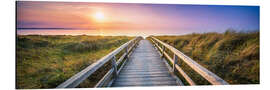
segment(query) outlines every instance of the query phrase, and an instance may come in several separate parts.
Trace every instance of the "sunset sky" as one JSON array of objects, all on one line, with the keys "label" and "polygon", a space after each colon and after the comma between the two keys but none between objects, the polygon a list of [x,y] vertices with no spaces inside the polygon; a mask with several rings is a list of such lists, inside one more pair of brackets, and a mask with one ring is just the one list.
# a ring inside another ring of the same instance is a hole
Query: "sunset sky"
[{"label": "sunset sky", "polygon": [[[42,30],[39,28],[63,28],[72,29],[68,31],[71,33],[76,30],[85,30],[81,32],[101,33],[98,31],[90,31],[93,30],[102,30],[102,33],[107,34],[127,34],[142,33],[150,35],[151,34],[183,34],[195,32],[224,32],[226,29],[231,28],[241,31],[250,30],[259,30],[259,6],[227,6],[219,5],[221,6],[213,5],[187,5],[165,4],[148,4],[106,3],[98,3],[76,2],[40,2],[18,1],[17,4],[17,28],[35,28],[38,30]],[[33,29],[32,32],[36,32]]]}]

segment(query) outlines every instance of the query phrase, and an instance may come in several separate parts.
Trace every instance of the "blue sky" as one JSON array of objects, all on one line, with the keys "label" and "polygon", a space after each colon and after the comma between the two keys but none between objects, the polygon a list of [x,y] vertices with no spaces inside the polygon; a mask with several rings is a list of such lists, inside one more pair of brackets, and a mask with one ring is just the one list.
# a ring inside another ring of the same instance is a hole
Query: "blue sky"
[{"label": "blue sky", "polygon": [[[17,4],[17,28],[68,28],[99,29],[103,29],[104,32],[111,33],[115,32],[122,33],[130,33],[139,32],[151,34],[152,33],[159,33],[166,34],[181,33],[204,32],[224,32],[226,29],[231,28],[240,31],[255,30],[259,30],[259,6],[242,6],[208,5],[192,5],[170,4],[138,4],[116,3],[98,3],[76,2],[39,2],[19,1]],[[102,13],[103,21],[97,19],[95,16],[96,13]]]}]

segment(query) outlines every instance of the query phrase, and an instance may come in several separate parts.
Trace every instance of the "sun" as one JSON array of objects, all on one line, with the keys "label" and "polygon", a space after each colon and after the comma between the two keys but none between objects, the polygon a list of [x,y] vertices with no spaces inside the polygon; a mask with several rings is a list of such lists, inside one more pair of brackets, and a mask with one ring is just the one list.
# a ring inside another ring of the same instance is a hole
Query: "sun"
[{"label": "sun", "polygon": [[106,19],[105,18],[104,13],[102,12],[97,12],[94,14],[94,18],[97,20],[95,21],[102,22]]}]

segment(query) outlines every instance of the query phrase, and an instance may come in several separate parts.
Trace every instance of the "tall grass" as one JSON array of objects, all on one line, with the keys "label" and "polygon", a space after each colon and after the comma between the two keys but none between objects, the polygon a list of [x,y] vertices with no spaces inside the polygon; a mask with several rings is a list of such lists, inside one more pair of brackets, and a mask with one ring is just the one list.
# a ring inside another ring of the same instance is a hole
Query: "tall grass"
[{"label": "tall grass", "polygon": [[[83,35],[79,36],[57,35],[53,36],[39,35],[18,35],[16,45],[16,88],[54,88],[75,74],[80,71],[107,54],[121,45],[133,38],[134,37],[116,36],[89,36]],[[83,86],[93,86],[96,81],[89,79],[84,82],[88,82],[89,85],[80,85]],[[99,78],[102,76],[95,76],[94,78]],[[102,70],[99,72],[102,73]]]},{"label": "tall grass", "polygon": [[[258,84],[259,82],[259,32],[237,32],[229,30],[224,33],[211,33],[197,34],[195,33],[186,35],[176,36],[154,36],[157,38],[173,46],[190,57],[197,62],[208,69],[216,74],[231,84]],[[183,63],[179,63],[182,68],[186,71],[197,84],[210,84],[189,67]]]}]

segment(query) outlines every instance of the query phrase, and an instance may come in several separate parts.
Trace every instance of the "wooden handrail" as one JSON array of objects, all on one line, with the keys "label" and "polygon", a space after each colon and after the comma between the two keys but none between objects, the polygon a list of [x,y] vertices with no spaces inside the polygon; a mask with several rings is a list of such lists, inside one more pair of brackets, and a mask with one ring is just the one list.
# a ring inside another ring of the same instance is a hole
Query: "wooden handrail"
[{"label": "wooden handrail", "polygon": [[[224,80],[219,77],[215,74],[203,67],[199,64],[181,52],[175,48],[159,40],[154,37],[150,37],[152,42],[154,43],[154,46],[158,48],[161,52],[163,57],[167,57],[172,64],[174,64],[173,67],[174,68],[185,78],[190,85],[196,85],[188,75],[183,71],[179,65],[175,64],[176,61],[173,61],[178,57],[188,65],[195,71],[204,78],[212,84],[215,85],[228,85],[228,83]],[[173,60],[167,53],[166,54],[165,48],[172,52],[174,55],[175,56]],[[173,73],[175,71],[174,69]]]},{"label": "wooden handrail", "polygon": [[[135,48],[138,43],[142,38],[143,37],[137,37],[133,39],[122,45],[107,55],[101,58],[101,59],[94,63],[90,65],[67,80],[56,87],[57,88],[73,88],[77,86],[82,82],[88,77],[91,75],[100,68],[106,63],[109,61],[113,62],[112,63],[112,67],[103,77],[95,86],[96,87],[101,87],[105,86],[110,85],[110,83],[115,79],[112,77],[117,77],[113,75],[116,75],[120,72],[118,71],[117,70],[117,66],[126,58],[124,57],[128,57],[130,52]],[[116,59],[115,56],[121,52],[122,50],[126,50],[124,54],[123,54],[116,63]],[[120,65],[122,66],[121,67],[125,64],[124,63]],[[126,61],[125,59],[124,61]],[[108,85],[105,85],[106,84]]]}]

